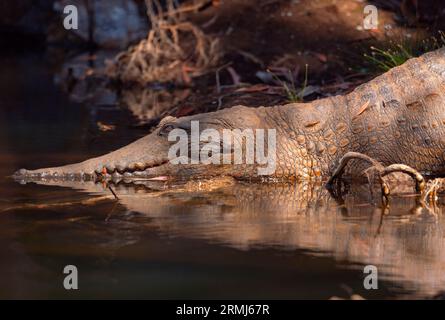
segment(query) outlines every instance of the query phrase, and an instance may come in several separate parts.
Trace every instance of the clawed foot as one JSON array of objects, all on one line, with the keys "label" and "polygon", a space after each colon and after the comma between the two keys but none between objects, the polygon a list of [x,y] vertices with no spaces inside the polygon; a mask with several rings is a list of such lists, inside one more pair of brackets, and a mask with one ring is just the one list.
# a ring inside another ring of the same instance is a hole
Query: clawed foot
[{"label": "clawed foot", "polygon": [[[328,186],[335,186],[339,187],[343,173],[349,161],[355,159],[364,161],[370,164],[369,168],[365,170],[372,193],[372,185],[376,182],[380,184],[384,202],[387,203],[390,192],[390,188],[383,178],[392,173],[399,172],[407,174],[415,181],[416,191],[423,194],[426,186],[425,180],[419,172],[409,166],[402,164],[393,164],[385,167],[378,161],[366,155],[355,152],[347,152],[341,159],[338,166],[328,181]],[[431,193],[438,189],[431,188]]]},{"label": "clawed foot", "polygon": [[424,193],[423,194],[423,201],[428,202],[426,203],[434,204],[436,203],[438,199],[437,195],[439,191],[444,191],[445,185],[445,179],[443,178],[437,178],[431,180],[427,182]]}]

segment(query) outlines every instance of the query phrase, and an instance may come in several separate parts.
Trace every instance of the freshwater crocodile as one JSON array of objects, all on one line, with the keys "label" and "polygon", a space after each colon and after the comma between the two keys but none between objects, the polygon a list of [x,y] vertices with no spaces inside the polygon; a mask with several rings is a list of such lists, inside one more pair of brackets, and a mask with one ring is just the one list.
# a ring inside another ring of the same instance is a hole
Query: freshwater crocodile
[{"label": "freshwater crocodile", "polygon": [[238,106],[213,112],[178,118],[167,117],[148,135],[126,146],[108,154],[71,165],[33,170],[21,169],[14,174],[15,178],[27,180],[52,179],[93,180],[115,180],[137,178],[151,179],[177,177],[206,177],[226,175],[239,179],[265,178],[258,175],[258,164],[172,164],[167,153],[174,142],[168,141],[168,134],[175,129],[182,129],[189,133],[192,121],[199,121],[200,131],[212,128],[220,132],[224,129],[276,129],[276,169],[267,179],[298,180],[336,178],[343,174],[350,176],[363,172],[364,166],[357,166],[360,161],[354,160],[354,165],[346,165],[350,159],[360,158],[370,163],[383,176],[391,172],[401,171],[414,177],[419,190],[424,186],[423,176],[445,176],[445,47],[411,59],[366,83],[345,95],[339,95],[304,103],[293,103],[277,106],[253,108]]}]

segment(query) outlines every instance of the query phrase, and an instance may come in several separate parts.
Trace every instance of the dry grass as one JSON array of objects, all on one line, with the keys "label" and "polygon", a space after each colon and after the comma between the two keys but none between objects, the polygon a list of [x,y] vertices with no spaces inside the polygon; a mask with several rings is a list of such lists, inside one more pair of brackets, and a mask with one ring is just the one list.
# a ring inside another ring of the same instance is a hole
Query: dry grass
[{"label": "dry grass", "polygon": [[197,26],[184,20],[184,15],[180,9],[176,7],[173,0],[168,0],[166,8],[162,8],[158,0],[146,0],[147,14],[151,23],[151,29],[146,39],[117,56],[113,62],[109,65],[108,72],[111,77],[122,82],[133,82],[143,84],[157,82],[173,82],[179,84],[189,84],[193,78],[205,74],[218,64],[222,54],[219,40],[206,34]]}]

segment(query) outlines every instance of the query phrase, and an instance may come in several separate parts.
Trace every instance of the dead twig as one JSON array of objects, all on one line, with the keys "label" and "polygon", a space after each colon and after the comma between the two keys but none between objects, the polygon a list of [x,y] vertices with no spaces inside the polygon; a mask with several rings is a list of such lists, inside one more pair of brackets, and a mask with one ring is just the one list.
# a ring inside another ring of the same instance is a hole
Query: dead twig
[{"label": "dead twig", "polygon": [[118,200],[120,199],[118,197],[110,185],[108,185],[108,188],[111,192],[117,201]]}]

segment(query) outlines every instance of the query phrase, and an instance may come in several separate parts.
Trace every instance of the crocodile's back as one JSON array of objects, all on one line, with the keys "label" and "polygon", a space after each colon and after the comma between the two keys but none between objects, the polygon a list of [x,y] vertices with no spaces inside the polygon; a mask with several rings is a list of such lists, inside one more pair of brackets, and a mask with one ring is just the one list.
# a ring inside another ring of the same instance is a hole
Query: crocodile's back
[{"label": "crocodile's back", "polygon": [[348,118],[349,128],[351,135],[351,151],[356,151],[369,155],[385,164],[402,163],[413,167],[425,174],[441,175],[445,173],[444,157],[445,143],[445,48],[410,60],[401,66],[397,67],[365,84],[357,88],[345,97],[348,111],[344,113]]},{"label": "crocodile's back", "polygon": [[[358,87],[347,95],[330,97],[303,104],[291,104],[272,108],[264,118],[272,119],[283,136],[281,150],[287,151],[277,155],[282,167],[291,166],[300,177],[315,176],[329,176],[334,171],[343,155],[351,151],[363,153],[387,165],[397,163],[409,165],[425,174],[445,175],[445,49],[441,49],[411,60]],[[349,171],[361,172],[359,167]],[[354,161],[353,166],[362,165]]]}]

